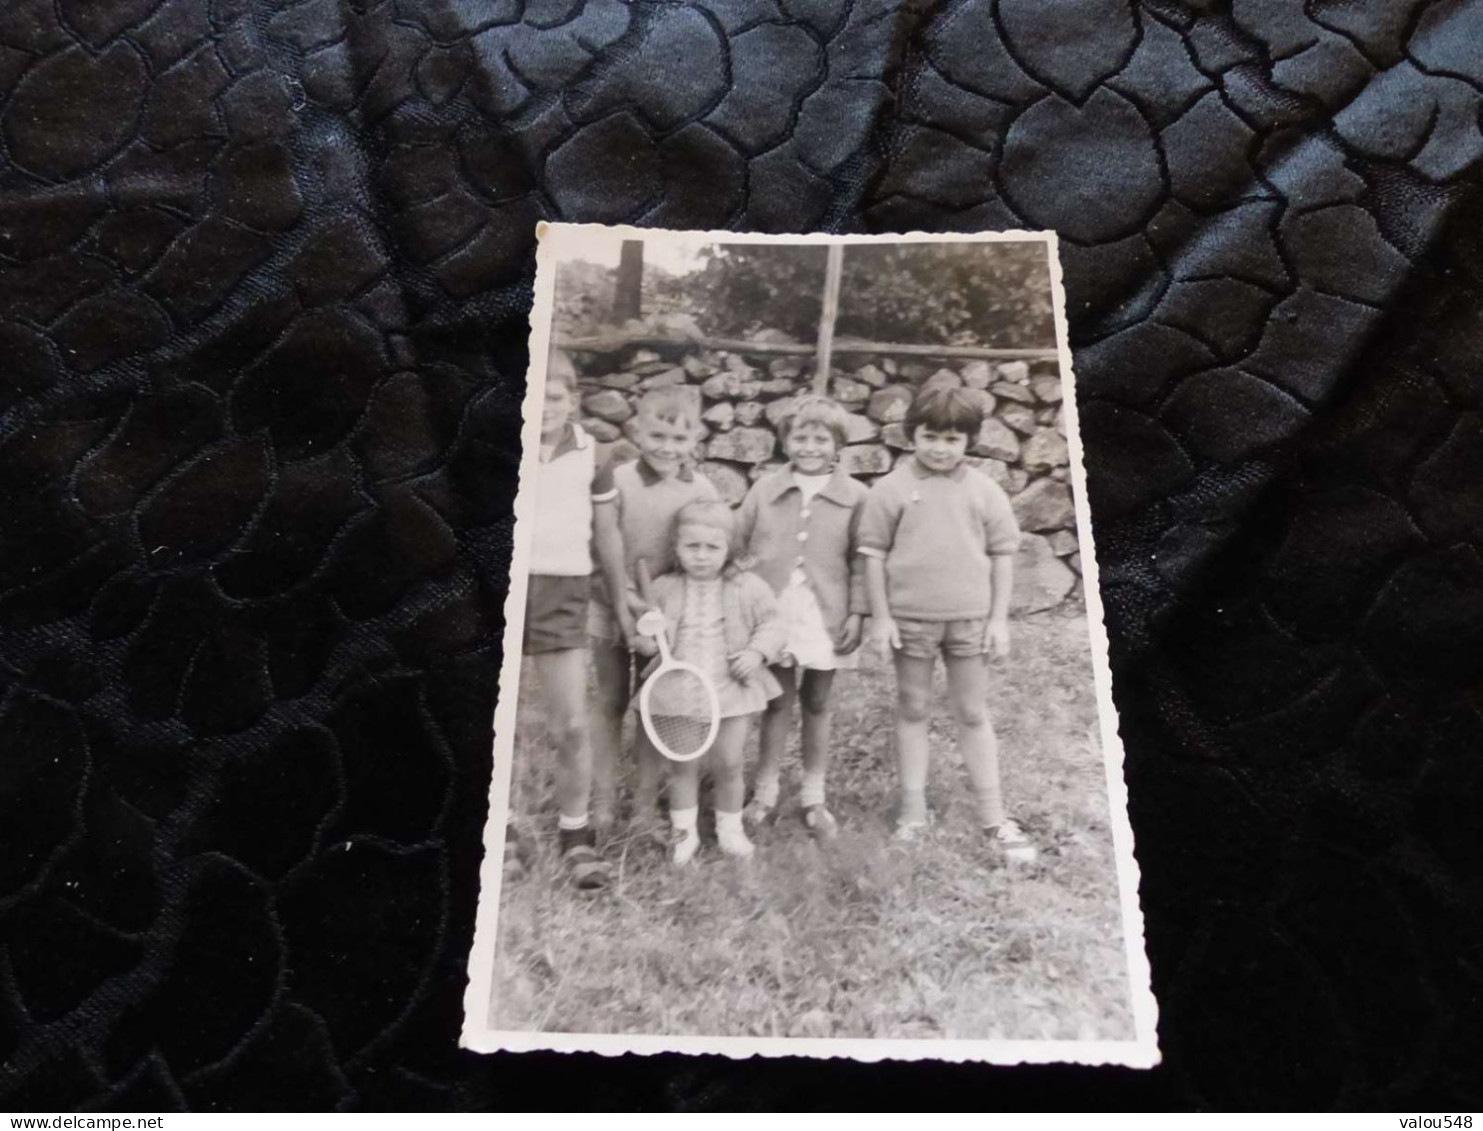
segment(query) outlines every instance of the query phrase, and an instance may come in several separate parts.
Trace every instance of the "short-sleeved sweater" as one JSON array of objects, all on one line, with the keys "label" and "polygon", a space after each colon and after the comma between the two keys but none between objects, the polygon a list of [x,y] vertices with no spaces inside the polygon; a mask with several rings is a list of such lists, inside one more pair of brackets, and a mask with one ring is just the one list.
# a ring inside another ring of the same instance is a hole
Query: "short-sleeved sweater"
[{"label": "short-sleeved sweater", "polygon": [[949,473],[934,473],[912,458],[876,482],[866,500],[858,531],[859,551],[885,560],[888,606],[892,616],[915,620],[942,621],[987,617],[992,607],[990,557],[1016,553],[1021,535],[1006,493],[988,477],[962,463]]},{"label": "short-sleeved sweater", "polygon": [[[651,577],[656,578],[678,568],[674,552],[674,519],[680,509],[690,501],[718,499],[718,493],[709,479],[687,466],[668,479],[656,472],[641,458],[613,466],[599,481],[597,490],[610,483],[618,513],[618,524],[623,539],[625,572],[630,579],[636,578],[636,562],[646,560]],[[594,598],[608,604],[605,585],[594,585]]]}]

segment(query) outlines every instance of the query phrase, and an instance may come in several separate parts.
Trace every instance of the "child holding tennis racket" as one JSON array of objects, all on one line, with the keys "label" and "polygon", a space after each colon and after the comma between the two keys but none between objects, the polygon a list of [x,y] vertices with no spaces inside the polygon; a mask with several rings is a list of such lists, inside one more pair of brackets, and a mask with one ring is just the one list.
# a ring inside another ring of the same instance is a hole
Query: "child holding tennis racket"
[{"label": "child holding tennis racket", "polygon": [[698,793],[701,764],[708,764],[712,777],[717,838],[722,853],[738,858],[750,857],[755,849],[742,824],[744,746],[752,721],[781,690],[769,669],[785,644],[786,634],[771,587],[754,574],[728,569],[736,523],[732,509],[718,499],[686,503],[676,517],[673,553],[680,569],[654,579],[650,594],[666,635],[665,657],[679,664],[662,663],[640,694],[640,719],[658,749],[671,758],[669,787],[672,863],[688,864],[699,850]]},{"label": "child holding tennis racket", "polygon": [[1007,658],[1010,646],[1008,621],[1014,560],[1021,536],[1007,496],[995,482],[963,462],[983,423],[983,409],[967,389],[927,387],[914,396],[903,424],[914,445],[913,455],[871,487],[859,525],[859,553],[865,556],[867,586],[872,610],[871,640],[894,657],[898,688],[896,733],[900,786],[897,838],[911,841],[928,823],[926,800],[933,670],[939,653],[944,659],[950,700],[958,724],[960,752],[974,788],[981,824],[1011,862],[1033,862],[1037,852],[1016,822],[1007,817],[1001,791],[997,742],[988,709],[988,656]]},{"label": "child holding tennis racket", "polygon": [[789,466],[759,478],[742,503],[737,516],[737,544],[744,561],[775,590],[789,637],[774,672],[783,692],[768,703],[762,726],[759,761],[751,799],[743,815],[755,825],[772,819],[779,801],[780,764],[792,726],[795,703],[801,704],[802,781],[799,798],[802,821],[816,839],[836,836],[838,823],[826,805],[825,781],[829,755],[832,712],[830,697],[836,671],[857,668],[863,615],[868,611],[863,560],[855,551],[855,533],[868,490],[837,465],[839,449],[847,439],[845,410],[828,397],[813,395],[798,397],[791,414],[778,425]]},{"label": "child holding tennis racket", "polygon": [[[605,573],[606,585],[594,588],[589,624],[597,706],[593,715],[594,780],[594,818],[604,827],[613,819],[615,779],[623,722],[632,698],[633,650],[646,642],[636,635],[632,604],[638,605],[633,586],[638,562],[645,561],[656,576],[674,569],[674,517],[690,501],[717,499],[716,488],[694,468],[693,451],[702,430],[700,392],[693,387],[669,386],[651,390],[641,396],[628,430],[640,456],[612,467],[613,515],[622,543],[622,566],[616,578]],[[657,804],[661,773],[658,757],[641,737],[635,744],[639,778],[634,792],[633,825],[658,826]]]}]

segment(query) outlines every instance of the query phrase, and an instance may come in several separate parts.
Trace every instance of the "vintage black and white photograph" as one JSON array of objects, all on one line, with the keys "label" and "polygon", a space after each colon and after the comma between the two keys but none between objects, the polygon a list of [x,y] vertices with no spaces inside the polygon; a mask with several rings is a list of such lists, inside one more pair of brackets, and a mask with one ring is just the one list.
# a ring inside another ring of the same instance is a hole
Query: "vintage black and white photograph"
[{"label": "vintage black and white photograph", "polygon": [[1159,1059],[1085,489],[1055,237],[1048,233],[868,237],[768,236],[552,224],[541,235],[486,846],[463,1041],[476,1050],[678,1051],[1152,1065]]}]

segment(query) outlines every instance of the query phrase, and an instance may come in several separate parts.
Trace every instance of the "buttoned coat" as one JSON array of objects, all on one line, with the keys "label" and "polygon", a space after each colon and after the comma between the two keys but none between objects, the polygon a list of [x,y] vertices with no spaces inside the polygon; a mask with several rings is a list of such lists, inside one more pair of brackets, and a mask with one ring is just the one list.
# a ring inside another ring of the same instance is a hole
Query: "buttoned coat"
[{"label": "buttoned coat", "polygon": [[837,635],[849,613],[869,613],[863,562],[855,551],[858,522],[869,490],[842,469],[835,469],[824,488],[805,506],[792,469],[785,468],[762,477],[752,487],[738,510],[734,549],[739,564],[757,574],[778,594],[785,588],[794,570],[801,567],[818,601],[828,632]]}]

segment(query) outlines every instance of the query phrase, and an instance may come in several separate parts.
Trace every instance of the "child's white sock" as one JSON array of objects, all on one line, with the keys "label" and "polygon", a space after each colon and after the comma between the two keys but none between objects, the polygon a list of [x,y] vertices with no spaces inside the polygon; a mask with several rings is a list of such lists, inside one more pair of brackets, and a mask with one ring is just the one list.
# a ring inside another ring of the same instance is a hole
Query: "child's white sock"
[{"label": "child's white sock", "polygon": [[741,812],[725,812],[717,809],[715,813],[718,844],[725,855],[744,858],[753,855],[754,846],[744,831]]},{"label": "child's white sock", "polygon": [[671,860],[675,865],[682,866],[689,863],[699,851],[700,841],[697,827],[698,815],[698,806],[685,809],[670,809],[670,819],[673,831],[671,846]]},{"label": "child's white sock", "polygon": [[807,808],[825,803],[825,776],[822,771],[814,772],[807,771],[803,773],[800,794],[800,803],[802,807]]},{"label": "child's white sock", "polygon": [[978,791],[976,795],[977,807],[981,824],[985,828],[996,828],[1005,822],[1005,813],[1000,790],[996,784],[993,788]]},{"label": "child's white sock", "polygon": [[589,817],[585,813],[578,817],[570,817],[561,813],[558,818],[558,826],[561,831],[575,831],[588,827]]}]

